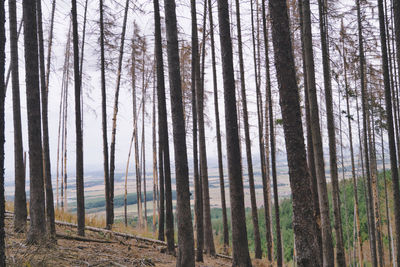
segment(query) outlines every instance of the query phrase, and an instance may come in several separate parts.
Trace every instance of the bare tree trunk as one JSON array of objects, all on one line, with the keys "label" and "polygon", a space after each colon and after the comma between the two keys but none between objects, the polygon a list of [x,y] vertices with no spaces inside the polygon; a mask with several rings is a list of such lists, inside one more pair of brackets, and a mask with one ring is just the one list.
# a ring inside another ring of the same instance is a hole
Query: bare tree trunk
[{"label": "bare tree trunk", "polygon": [[74,72],[75,94],[75,116],[76,138],[76,183],[77,205],[77,213],[78,231],[78,235],[83,236],[85,235],[85,215],[84,190],[84,179],[83,175],[84,171],[83,164],[83,148],[81,116],[81,106],[80,102],[81,92],[81,80],[79,68],[79,49],[78,28],[77,15],[76,0],[72,0],[72,11],[73,33],[74,62]]},{"label": "bare tree trunk", "polygon": [[143,46],[142,50],[143,54],[142,64],[143,62],[142,69],[142,133],[141,156],[142,162],[141,160],[142,172],[144,195],[144,221],[143,219],[142,224],[144,227],[146,231],[147,229],[147,209],[146,188],[146,174],[145,153],[145,112],[146,94],[145,75],[145,51]]},{"label": "bare tree trunk", "polygon": [[109,170],[108,149],[107,126],[107,112],[106,91],[105,68],[104,33],[103,4],[103,0],[99,0],[100,8],[100,40],[101,62],[101,83],[102,105],[102,126],[103,148],[103,162],[104,176],[105,192],[106,214],[106,228],[111,229],[112,222],[111,215],[110,191]]},{"label": "bare tree trunk", "polygon": [[[400,197],[398,175],[398,169],[396,152],[396,148],[393,123],[392,106],[390,82],[388,66],[388,58],[387,54],[385,25],[383,4],[383,0],[378,0],[379,19],[380,29],[381,44],[383,77],[384,79],[385,95],[386,113],[389,144],[390,158],[391,165],[392,181],[394,205],[395,219],[397,238],[396,237],[397,245],[397,262],[400,262],[400,236],[399,232],[400,226]],[[396,26],[397,54],[398,60],[400,63],[400,57],[399,53],[400,49],[400,41],[399,20],[398,12],[400,8],[398,3],[395,3],[394,6]]]},{"label": "bare tree trunk", "polygon": [[258,221],[258,213],[256,199],[254,180],[253,168],[251,146],[248,115],[247,104],[246,87],[245,82],[244,63],[243,56],[242,39],[241,28],[240,5],[238,0],[236,0],[236,20],[238,39],[239,63],[240,74],[241,88],[241,96],[243,112],[243,120],[245,136],[246,152],[249,182],[250,195],[252,215],[253,228],[254,232],[255,258],[260,259],[262,256],[261,245],[261,241],[259,228]]},{"label": "bare tree trunk", "polygon": [[[39,81],[38,43],[37,32],[36,1],[31,0],[23,1],[24,31],[25,65],[26,73],[26,81],[28,129],[30,176],[30,226],[27,238],[27,243],[39,243],[44,241],[46,232],[45,213],[45,202],[43,176],[43,170],[41,136],[40,94]],[[0,64],[2,67],[5,64]],[[0,211],[3,215],[4,213]]]},{"label": "bare tree trunk", "polygon": [[[343,44],[342,51],[344,70],[345,87],[346,93],[345,95],[346,99],[347,121],[348,125],[348,135],[350,147],[351,165],[352,171],[353,189],[353,193],[355,209],[355,217],[357,237],[359,248],[358,252],[359,256],[359,264],[363,267],[364,261],[362,243],[360,226],[359,209],[358,194],[358,190],[357,179],[355,171],[354,153],[353,144],[353,138],[351,122],[352,117],[350,113],[349,90],[348,85],[347,74],[347,70],[346,51],[344,47],[344,37],[342,40]],[[345,28],[342,28],[343,33]]]},{"label": "bare tree trunk", "polygon": [[282,246],[281,234],[280,223],[279,204],[278,187],[277,177],[276,162],[276,154],[275,133],[274,128],[273,105],[271,87],[270,73],[269,64],[269,49],[268,30],[266,30],[264,39],[265,43],[266,76],[267,76],[266,82],[267,84],[266,89],[267,93],[266,95],[266,99],[268,103],[268,109],[269,121],[265,121],[269,123],[270,136],[271,160],[271,164],[273,184],[274,197],[275,219],[276,237],[277,243],[276,242],[277,252],[277,265],[281,267],[283,265]]},{"label": "bare tree trunk", "polygon": [[126,168],[125,178],[124,189],[124,221],[126,228],[128,224],[127,213],[127,197],[128,191],[127,187],[128,181],[129,165],[131,153],[133,141],[134,137],[132,132],[132,134],[128,155],[127,163]]},{"label": "bare tree trunk", "polygon": [[[12,70],[12,62],[10,62],[10,65],[8,69],[5,83],[5,94],[7,91],[8,85]],[[19,37],[22,29],[23,23],[23,18],[22,18],[19,25],[17,36],[17,40],[19,40]]]},{"label": "bare tree trunk", "polygon": [[39,61],[40,79],[41,97],[42,119],[43,141],[43,155],[44,167],[43,171],[45,188],[46,210],[46,222],[48,234],[51,239],[55,239],[55,226],[54,203],[51,175],[50,152],[49,144],[48,109],[48,87],[46,87],[46,76],[44,54],[43,34],[42,19],[41,0],[37,0],[37,16],[38,30],[39,52]]},{"label": "bare tree trunk", "polygon": [[132,39],[132,60],[131,58],[132,64],[131,72],[132,80],[132,99],[133,121],[133,131],[134,141],[135,163],[136,189],[137,197],[137,204],[138,222],[140,229],[142,226],[142,208],[141,177],[141,172],[139,158],[139,154],[138,127],[138,110],[136,102],[136,45],[133,43],[136,42],[136,36],[134,33],[134,39]]},{"label": "bare tree trunk", "polygon": [[[392,175],[393,184],[392,182],[393,191],[395,220],[396,246],[396,251],[397,263],[400,263],[400,197],[398,176],[394,176],[397,174],[397,165],[393,165],[397,162],[396,156],[395,152],[391,151],[395,149],[391,135],[391,130],[389,130],[389,140],[390,154]],[[396,50],[397,59],[398,65],[398,70],[400,74],[400,3],[397,1],[393,1],[394,21],[395,28]],[[386,105],[387,113],[392,111],[388,107],[388,103],[386,100]],[[385,85],[385,98],[388,96],[386,90],[387,90]],[[391,160],[396,160],[395,163]]]},{"label": "bare tree trunk", "polygon": [[[71,31],[71,23],[68,32],[67,41],[65,49],[65,57],[64,61],[62,81],[61,90],[59,110],[59,120],[58,133],[57,156],[57,208],[59,201],[58,197],[59,177],[61,181],[60,195],[61,199],[61,207],[64,211],[64,167],[63,169],[64,163],[64,148],[65,126],[64,122],[65,116],[65,92],[68,88],[68,80],[69,56],[69,51]],[[60,141],[61,143],[61,152],[60,149]]]},{"label": "bare tree trunk", "polygon": [[218,97],[217,73],[216,68],[215,50],[214,27],[212,9],[212,5],[211,0],[208,0],[209,11],[210,33],[211,49],[212,63],[214,98],[214,104],[216,123],[217,150],[218,158],[218,166],[221,198],[222,214],[223,224],[224,249],[226,253],[229,246],[229,240],[228,223],[226,207],[224,175],[223,167],[222,154],[222,147],[220,125]]},{"label": "bare tree trunk", "polygon": [[287,152],[288,163],[293,202],[293,219],[295,238],[295,245],[297,253],[297,262],[298,266],[322,266],[319,257],[319,252],[314,221],[313,206],[309,204],[312,203],[312,198],[309,174],[307,164],[303,133],[300,114],[300,100],[296,81],[296,77],[293,53],[290,35],[289,20],[287,10],[286,1],[269,1],[270,15],[272,22],[272,31],[275,59],[275,63],[280,93],[280,101]]},{"label": "bare tree trunk", "polygon": [[[266,157],[269,158],[269,155],[264,154],[270,149],[266,149],[264,139],[263,130],[264,126],[263,119],[263,105],[261,92],[260,88],[261,82],[259,77],[256,80],[257,108],[258,117],[259,137],[259,144],[262,173],[263,197],[264,202],[265,224],[266,231],[267,253],[268,260],[271,264],[273,255],[272,254],[272,238],[270,204],[270,188],[269,169],[269,165],[267,169]],[[264,43],[266,43],[267,36],[268,30],[267,30],[265,1],[262,1],[262,19],[263,25]],[[268,135],[267,131],[268,127],[268,122],[267,117],[265,122],[266,128],[266,134],[265,139],[266,143],[268,139]],[[262,76],[261,75],[261,69],[257,68],[256,64],[256,60],[254,57],[255,70],[258,70],[258,76]],[[254,24],[252,19],[252,24],[253,40],[254,38]],[[266,65],[266,76],[269,80],[269,74]],[[251,5],[252,17],[253,15],[253,3],[251,0]],[[258,66],[262,65],[259,59]],[[269,110],[266,107],[266,116]],[[258,21],[258,10],[257,12],[257,23]],[[260,44],[260,40],[258,43],[258,49]],[[255,46],[253,43],[253,48],[255,51]]]},{"label": "bare tree trunk", "polygon": [[[342,120],[342,115],[340,112],[339,117],[339,131],[340,153],[341,160],[342,178],[342,187],[344,188],[343,193],[344,212],[345,222],[346,225],[349,225],[349,219],[347,207],[346,202],[347,204],[346,195],[346,190],[347,184],[346,186],[345,171],[344,159],[343,150],[343,141]],[[350,246],[350,238],[348,228],[347,229],[346,234],[348,249],[349,254],[348,261],[349,259],[349,264],[347,265],[351,265],[352,261],[352,256]],[[340,89],[339,91],[339,97],[338,106],[340,111],[342,110],[341,103],[342,97]],[[346,259],[346,253],[344,249],[344,263],[347,264]],[[340,183],[339,186],[339,192],[337,193],[340,193]],[[338,88],[340,88],[339,86],[338,84]],[[353,229],[354,231],[354,227],[353,225]],[[341,234],[344,235],[344,233]]]},{"label": "bare tree trunk", "polygon": [[[158,182],[157,161],[157,147],[156,126],[156,83],[153,83],[153,96],[152,123],[152,137],[153,159],[153,227],[152,229],[154,234],[156,231],[156,227],[157,219],[156,215],[157,199],[158,201],[157,194]],[[153,71],[153,76],[155,79],[154,73]]]},{"label": "bare tree trunk", "polygon": [[[378,258],[380,266],[385,266],[384,262],[384,258],[382,240],[380,208],[379,198],[378,183],[378,176],[376,155],[375,136],[375,130],[374,107],[371,107],[371,114],[367,113],[367,118],[371,125],[368,127],[368,131],[370,155],[371,177],[372,192],[372,196],[374,208],[374,217],[376,233],[377,244],[378,250]],[[370,92],[371,99],[373,98],[371,90]],[[370,132],[372,127],[372,133]]]},{"label": "bare tree trunk", "polygon": [[225,112],[226,142],[227,146],[228,168],[230,187],[231,211],[231,217],[235,218],[232,222],[233,266],[244,267],[252,266],[249,254],[245,216],[244,198],[240,151],[237,118],[236,102],[234,73],[233,69],[232,48],[232,43],[230,31],[228,1],[224,0],[218,0],[218,11],[220,35],[222,65],[224,88]]},{"label": "bare tree trunk", "polygon": [[[87,18],[88,0],[85,0],[84,11],[83,21],[82,38],[81,50],[80,57],[80,77],[81,87],[82,89],[83,70],[84,54],[85,48],[86,30]],[[81,88],[81,111],[82,109],[81,116],[82,134],[83,136],[84,126],[83,122],[84,118],[84,114],[83,109],[84,111],[84,104],[83,91]]]},{"label": "bare tree trunk", "polygon": [[[47,53],[46,72],[46,78],[45,82],[46,92],[48,95],[49,85],[50,72],[51,60],[52,49],[53,41],[54,19],[56,6],[56,0],[53,0],[52,5],[49,34],[48,41],[48,45],[47,49],[48,49]],[[57,209],[59,204],[58,185],[59,178],[58,175],[58,163],[59,165],[58,158],[57,159],[57,185],[56,189],[57,199],[57,207],[56,205]],[[58,157],[58,151],[57,153],[57,157]]]},{"label": "bare tree trunk", "polygon": [[197,105],[196,89],[200,90],[195,87],[199,84],[198,78],[200,77],[200,70],[199,57],[197,24],[196,1],[191,0],[191,19],[192,27],[191,31],[192,35],[192,58],[191,65],[192,69],[191,76],[192,110],[192,117],[193,125],[192,129],[193,143],[193,166],[195,194],[195,215],[196,237],[196,261],[201,262],[203,261],[204,238],[203,217],[203,197],[201,176],[199,175],[198,148]]},{"label": "bare tree trunk", "polygon": [[[71,43],[69,42],[68,45],[67,64],[65,80],[65,85],[64,94],[63,101],[64,99],[63,112],[63,164],[62,168],[63,168],[64,199],[63,203],[63,207],[65,211],[68,211],[67,202],[67,186],[68,188],[67,179],[68,175],[67,174],[67,136],[68,130],[67,132],[68,118],[68,91],[70,75],[69,71],[70,69],[70,47]],[[70,37],[70,41],[72,36],[72,31]]]},{"label": "bare tree trunk", "polygon": [[[391,225],[391,221],[389,209],[388,196],[387,184],[386,175],[385,153],[384,148],[383,129],[383,125],[381,125],[381,132],[380,136],[381,142],[381,153],[382,157],[383,173],[384,184],[385,196],[385,208],[387,224],[387,229],[389,248],[389,260],[390,266],[393,266],[393,257],[394,259],[392,243],[393,238],[390,225]],[[381,100],[380,98],[380,105],[382,105]]]},{"label": "bare tree trunk", "polygon": [[322,245],[323,259],[323,264],[327,266],[334,266],[334,253],[332,241],[332,235],[330,222],[328,194],[327,190],[325,172],[320,125],[319,111],[317,101],[314,64],[312,41],[312,37],[310,11],[310,2],[307,0],[303,0],[303,36],[302,36],[304,44],[305,58],[304,58],[307,70],[307,79],[308,95],[310,108],[311,130],[317,181],[318,185],[318,193],[321,216]]},{"label": "bare tree trunk", "polygon": [[372,219],[373,213],[373,208],[371,196],[372,196],[372,190],[370,184],[371,177],[370,172],[369,150],[368,146],[367,133],[367,128],[368,126],[366,114],[367,114],[367,97],[366,93],[365,82],[366,82],[364,73],[365,69],[365,64],[363,43],[362,30],[360,8],[360,1],[356,0],[357,8],[358,31],[359,43],[360,64],[361,96],[362,103],[363,123],[363,131],[364,139],[363,141],[364,145],[365,165],[366,173],[368,184],[368,194],[369,198],[368,203],[368,211],[370,218],[369,222],[370,244],[372,264],[374,266],[378,266],[377,259],[376,248],[375,227],[375,223]]},{"label": "bare tree trunk", "polygon": [[[322,261],[323,257],[322,248],[322,240],[321,223],[320,225],[321,218],[319,204],[318,188],[317,184],[316,173],[314,158],[314,151],[312,143],[311,122],[310,108],[308,92],[307,73],[307,68],[305,60],[304,61],[305,55],[304,39],[301,37],[301,42],[303,63],[302,65],[303,69],[304,95],[306,124],[307,138],[307,161],[309,169],[310,175],[310,181],[314,211],[314,222],[316,229],[316,235],[318,247],[319,255],[319,261],[323,262]],[[300,17],[300,24],[301,34],[304,35],[303,20],[303,16],[300,14],[303,14],[303,1],[298,1],[298,6]]]},{"label": "bare tree trunk", "polygon": [[[156,134],[157,130],[156,121],[156,84],[157,83],[153,82],[153,104],[152,125],[152,138],[153,144],[152,142],[153,148],[153,233],[157,232],[156,231],[157,218],[156,214],[157,200],[157,189],[158,183],[157,162],[157,138]],[[153,76],[155,79],[154,71],[154,67],[153,70]]]},{"label": "bare tree trunk", "polygon": [[0,85],[1,83],[0,90],[0,143],[1,141],[0,148],[0,266],[6,266],[5,245],[5,207],[4,184],[4,153],[5,131],[5,123],[4,125],[5,111],[4,105],[5,99],[5,80],[4,82],[5,64],[6,59],[5,52],[6,35],[5,28],[5,1],[3,0],[0,3],[0,39],[1,37],[0,46]]},{"label": "bare tree trunk", "polygon": [[22,132],[21,117],[20,96],[19,77],[18,54],[17,12],[15,0],[8,0],[9,12],[10,41],[11,59],[12,81],[13,118],[14,128],[14,163],[15,183],[14,206],[14,232],[26,232],[27,209],[26,205],[25,178],[23,155],[23,145]]},{"label": "bare tree trunk", "polygon": [[125,5],[124,18],[121,36],[121,41],[120,45],[119,54],[117,74],[117,79],[114,100],[114,105],[112,123],[113,121],[112,128],[112,132],[110,148],[110,166],[109,181],[110,185],[109,186],[110,190],[109,195],[110,193],[109,201],[110,199],[110,216],[111,216],[110,220],[111,226],[114,222],[114,182],[115,160],[115,155],[116,133],[116,128],[119,98],[120,83],[121,77],[121,73],[123,57],[125,36],[127,19],[128,13],[129,4],[129,0],[127,0]]},{"label": "bare tree trunk", "polygon": [[178,243],[177,267],[195,267],[194,245],[193,230],[191,216],[189,183],[186,145],[185,126],[183,116],[182,95],[181,84],[180,67],[177,32],[176,11],[175,0],[167,0],[165,3],[165,15],[166,19],[165,23],[166,27],[168,45],[167,45],[169,73],[171,102],[172,112],[175,157],[177,204]]},{"label": "bare tree trunk", "polygon": [[166,105],[165,94],[164,71],[163,62],[162,47],[161,28],[159,6],[158,0],[153,0],[154,6],[155,28],[157,71],[157,97],[158,101],[159,141],[159,164],[160,186],[160,211],[159,234],[159,239],[164,241],[164,183],[165,181],[166,215],[166,225],[167,247],[169,253],[174,253],[175,248],[174,239],[173,217],[172,210],[172,199],[170,169],[169,142],[168,139],[168,129]]},{"label": "bare tree trunk", "polygon": [[[209,193],[208,174],[207,157],[205,135],[204,108],[204,88],[201,79],[200,64],[200,60],[198,60],[197,63],[198,68],[196,68],[196,99],[197,111],[199,142],[199,150],[200,172],[200,178],[202,186],[202,195],[204,238],[204,249],[206,253],[211,255],[215,255],[215,248],[214,244],[212,227],[211,222],[210,199]],[[206,10],[207,1],[204,1],[204,18],[207,15]],[[204,46],[204,37],[203,39],[203,48]],[[197,21],[196,24],[197,27]]]},{"label": "bare tree trunk", "polygon": [[321,40],[324,79],[325,97],[327,121],[330,165],[330,172],[332,188],[332,199],[334,214],[334,222],[336,242],[336,261],[339,266],[346,266],[345,253],[343,241],[343,233],[341,217],[339,186],[338,177],[337,158],[336,143],[335,124],[333,110],[332,89],[331,78],[330,57],[328,39],[328,30],[327,28],[328,24],[326,0],[318,0],[319,12],[319,20]]}]

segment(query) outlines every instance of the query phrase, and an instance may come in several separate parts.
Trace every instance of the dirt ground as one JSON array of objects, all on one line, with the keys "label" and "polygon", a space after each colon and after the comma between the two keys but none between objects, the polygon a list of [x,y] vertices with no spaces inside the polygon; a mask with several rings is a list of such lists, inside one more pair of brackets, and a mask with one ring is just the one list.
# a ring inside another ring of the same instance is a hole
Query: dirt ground
[{"label": "dirt ground", "polygon": [[[86,231],[86,237],[98,240],[110,241],[113,243],[103,243],[71,240],[62,238],[58,238],[56,244],[39,246],[27,245],[25,241],[26,237],[25,234],[17,234],[12,231],[12,219],[8,217],[6,220],[6,253],[8,266],[47,266],[51,267],[60,266],[138,266],[142,267],[151,266],[169,267],[176,266],[175,257],[162,252],[164,247],[157,245],[152,245],[134,240],[121,237],[112,236],[94,232]],[[214,267],[231,266],[231,262],[225,259],[205,257],[204,263],[195,263],[199,267]],[[71,236],[76,236],[76,229],[57,225],[56,229],[58,233],[65,235]]]}]

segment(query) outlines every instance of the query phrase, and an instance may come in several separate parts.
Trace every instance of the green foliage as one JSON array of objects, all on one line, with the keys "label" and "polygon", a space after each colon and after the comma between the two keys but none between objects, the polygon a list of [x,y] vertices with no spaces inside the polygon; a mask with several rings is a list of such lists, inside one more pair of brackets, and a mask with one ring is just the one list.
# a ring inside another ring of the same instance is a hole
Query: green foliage
[{"label": "green foliage", "polygon": [[[347,179],[339,182],[343,235],[344,245],[346,250],[353,249],[354,206],[353,182],[352,179]],[[280,219],[282,239],[284,261],[289,262],[293,260],[294,237],[292,220],[293,212],[291,198],[280,199]],[[384,175],[386,179],[388,192],[389,206],[391,210],[393,205],[391,197],[391,180],[390,173],[388,170],[385,174],[382,171],[378,176],[378,185],[380,208],[381,220],[384,227],[382,227],[383,233],[382,235],[385,246],[388,247],[389,242],[385,224],[387,224],[385,198]],[[365,198],[366,194],[364,186],[365,182],[360,176],[357,180],[357,189],[360,215],[361,237],[364,243],[368,238],[368,221],[366,213],[366,202]],[[222,209],[213,209],[211,210],[213,228],[216,235],[216,240],[223,244],[223,234]],[[258,212],[259,220],[259,224],[263,253],[266,254],[266,236],[264,208],[260,207]],[[246,208],[246,219],[249,247],[250,251],[254,251],[254,240],[253,227],[250,208]],[[275,216],[273,208],[271,221],[273,228],[273,234],[274,244],[276,244]],[[334,222],[332,206],[330,204],[330,215],[333,232],[334,230]],[[228,221],[230,221],[230,211],[228,208]],[[331,192],[330,187],[330,183],[327,190]],[[329,192],[329,199],[332,199],[331,194]],[[231,234],[229,222],[229,233]],[[273,247],[276,251],[276,246]]]},{"label": "green foliage", "polygon": [[[85,200],[85,208],[86,210],[95,209],[99,209],[96,211],[104,211],[105,209],[105,201],[104,197],[96,197],[98,198],[86,199]],[[116,208],[125,206],[124,205],[124,195],[119,195],[114,197],[114,207]],[[137,194],[135,193],[129,193],[127,196],[127,205],[132,205],[137,204]],[[146,193],[146,200],[148,201],[152,201],[153,199],[153,192],[151,191]],[[69,211],[71,212],[75,212],[76,210],[76,202],[70,205]],[[176,198],[176,191],[173,191],[172,194],[173,200],[177,199]],[[142,192],[142,200],[144,200],[144,195]]]}]

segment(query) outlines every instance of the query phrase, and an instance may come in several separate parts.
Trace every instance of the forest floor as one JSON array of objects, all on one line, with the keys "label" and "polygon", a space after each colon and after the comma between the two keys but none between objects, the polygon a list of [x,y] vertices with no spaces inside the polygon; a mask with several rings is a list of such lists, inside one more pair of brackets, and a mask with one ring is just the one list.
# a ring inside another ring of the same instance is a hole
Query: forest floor
[{"label": "forest floor", "polygon": [[[67,238],[72,238],[76,237],[76,228],[65,226],[56,225],[56,230],[58,235],[63,235],[63,238],[58,237],[55,244],[29,245],[26,244],[26,234],[16,233],[12,230],[12,217],[6,216],[6,253],[8,266],[25,266],[29,267],[44,266],[120,266],[136,266],[141,267],[152,266],[169,267],[176,266],[176,258],[165,253],[165,247],[155,244],[151,244],[133,239],[116,236],[87,230],[85,238],[93,241],[81,241]],[[203,263],[195,263],[199,267],[214,267],[231,266],[232,262],[228,259],[216,258],[205,256]],[[260,261],[254,266],[263,266]]]}]

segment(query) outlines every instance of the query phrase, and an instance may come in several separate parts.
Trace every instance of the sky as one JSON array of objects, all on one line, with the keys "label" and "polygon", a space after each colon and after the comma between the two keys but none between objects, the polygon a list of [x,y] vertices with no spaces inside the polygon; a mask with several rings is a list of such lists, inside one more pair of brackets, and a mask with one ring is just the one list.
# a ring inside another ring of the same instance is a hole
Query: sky
[{"label": "sky", "polygon": [[[99,61],[100,57],[98,44],[99,32],[98,22],[99,18],[97,1],[88,1],[88,19],[83,70],[84,76],[82,89],[84,105],[83,114],[84,167],[86,172],[102,170],[103,158],[101,119],[101,99]],[[70,0],[58,0],[56,6],[54,37],[51,68],[49,95],[49,129],[52,172],[54,179],[57,163],[57,148],[59,117],[59,108],[62,77],[62,67],[64,63],[64,54],[70,20]],[[248,1],[241,1],[243,46],[245,58],[245,71],[251,135],[253,160],[257,162],[259,157],[254,74],[252,56],[250,9]],[[132,131],[132,97],[128,71],[125,67],[122,72],[123,81],[121,85],[119,108],[117,120],[116,165],[117,171],[125,171]],[[146,37],[149,45],[148,51],[153,51],[153,5],[151,0],[143,1],[131,0],[127,26],[124,61],[130,58],[130,44],[135,22]],[[210,166],[217,166],[217,156],[214,109],[210,51],[206,55],[205,90],[209,98],[204,109],[209,122],[206,126],[207,155]],[[5,157],[6,179],[9,181],[13,179],[14,168],[13,145],[13,124],[11,90],[11,84],[9,84],[6,97],[6,130]],[[69,172],[73,174],[75,167],[75,129],[73,79],[70,80],[68,99],[68,132],[67,136],[68,166]],[[19,54],[22,126],[24,149],[28,148],[27,133],[27,119],[25,84],[23,34],[23,29],[19,41]],[[189,1],[179,0],[177,4],[177,12],[180,41],[185,40],[190,43],[191,26]],[[219,106],[222,136],[222,147],[225,152],[225,134],[222,77],[220,58],[218,27],[215,27],[215,35],[217,62],[217,70],[219,93]],[[116,82],[116,73],[107,73],[107,94],[108,136],[109,144],[111,137],[112,114]],[[146,163],[148,169],[152,168],[152,137],[150,97],[148,101],[148,115],[145,120],[146,128]],[[114,28],[115,33],[120,36],[123,16],[124,1],[105,0],[114,16],[118,27]],[[273,54],[270,50],[271,71],[273,99],[275,103],[275,118],[279,119],[278,90],[274,75]],[[44,38],[47,40],[50,21],[51,1],[43,1]],[[277,124],[277,149],[284,154],[285,147],[282,128]],[[84,0],[78,0],[78,21],[80,33],[82,29],[84,5]],[[198,27],[202,28],[203,10],[202,1],[197,1],[197,11]],[[164,49],[165,61],[167,109],[170,115],[169,92],[167,70],[166,52]],[[320,60],[318,56],[320,52],[318,45],[315,47],[317,79],[321,79]],[[172,123],[169,117],[171,163],[173,163]],[[189,164],[191,163],[192,153],[191,136],[187,136]],[[214,24],[218,22],[216,1],[213,1]],[[17,6],[19,23],[22,15],[22,4],[18,1]],[[335,112],[341,112],[337,107],[337,97],[334,94]],[[140,88],[138,88],[137,102],[141,99]],[[118,58],[118,47],[112,57]],[[312,30],[317,37],[319,32],[317,28]],[[9,53],[9,41],[6,45],[6,52]],[[44,49],[47,57],[47,41]],[[237,72],[239,66],[233,66]],[[224,164],[227,158],[224,152]],[[132,163],[129,170],[134,170]],[[161,16],[164,12],[161,5]],[[324,101],[320,94],[320,102]],[[323,122],[322,130],[326,129]],[[236,44],[233,51],[237,51]],[[235,26],[235,17],[232,18]],[[233,32],[234,39],[237,33]]]}]

